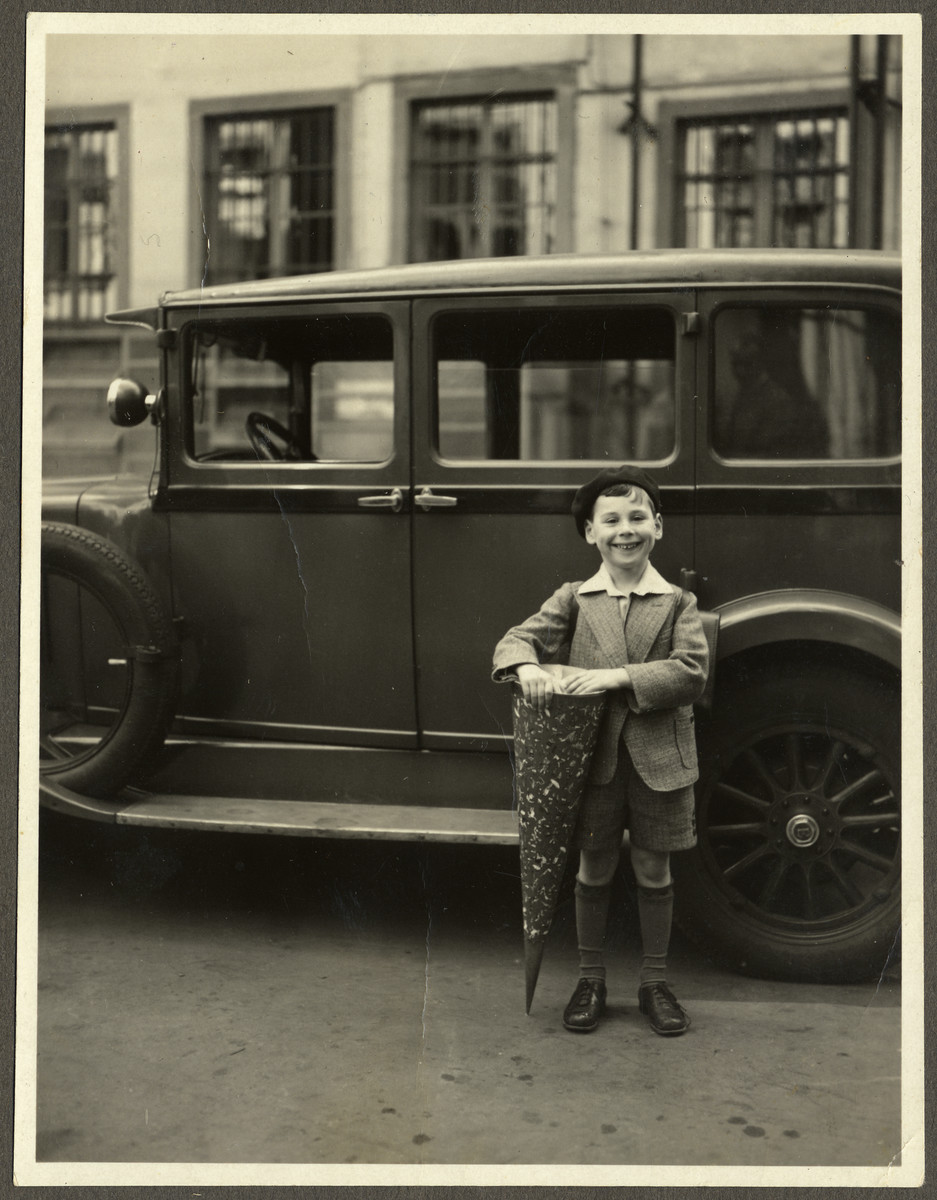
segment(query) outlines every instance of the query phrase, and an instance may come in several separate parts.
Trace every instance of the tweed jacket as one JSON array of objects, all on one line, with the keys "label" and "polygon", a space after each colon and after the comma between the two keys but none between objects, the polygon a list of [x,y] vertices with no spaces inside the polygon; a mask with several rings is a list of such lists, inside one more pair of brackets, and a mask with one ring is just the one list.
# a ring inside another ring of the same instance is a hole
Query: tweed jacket
[{"label": "tweed jacket", "polygon": [[652,790],[671,790],[694,783],[698,772],[692,704],[704,691],[708,668],[708,647],[692,593],[686,592],[676,612],[676,594],[632,594],[623,626],[617,599],[604,592],[577,592],[582,582],[564,583],[533,616],[507,632],[494,649],[493,677],[498,683],[511,679],[521,663],[565,663],[578,668],[628,668],[632,687],[610,691],[589,776],[589,783],[602,784],[611,780],[617,764],[619,738],[624,740],[639,775]]}]

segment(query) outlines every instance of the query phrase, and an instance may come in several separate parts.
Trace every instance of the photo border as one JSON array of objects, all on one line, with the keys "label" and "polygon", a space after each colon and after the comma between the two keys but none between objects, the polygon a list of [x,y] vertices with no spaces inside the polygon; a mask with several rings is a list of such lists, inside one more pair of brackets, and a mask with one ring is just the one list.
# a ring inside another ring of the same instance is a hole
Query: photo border
[{"label": "photo border", "polygon": [[[93,1195],[91,1188],[108,1186],[108,1195],[114,1195],[114,1186],[131,1186],[138,1195],[142,1186],[155,1195],[164,1195],[167,1186],[224,1187],[228,1195],[232,1186],[271,1187],[280,1183],[310,1187],[330,1186],[354,1194],[362,1187],[366,1195],[380,1182],[383,1196],[399,1189],[400,1185],[420,1187],[420,1193],[443,1184],[451,1196],[451,1188],[510,1186],[512,1195],[517,1195],[517,1186],[535,1192],[554,1186],[561,1168],[486,1168],[480,1164],[442,1168],[378,1164],[374,1167],[381,1179],[364,1177],[365,1164],[312,1164],[294,1167],[284,1164],[257,1164],[253,1177],[251,1164],[184,1164],[184,1171],[176,1176],[170,1164],[32,1164],[23,1154],[23,1143],[19,1141],[22,1184],[53,1189],[68,1185],[70,1193]],[[924,628],[923,592],[925,584],[922,554],[930,525],[930,502],[925,499],[925,491],[932,495],[936,472],[929,464],[934,462],[934,442],[931,423],[924,421],[923,405],[911,418],[921,420],[922,438],[916,461],[913,451],[904,461],[903,560],[908,573],[905,594],[909,601],[910,615],[921,628],[921,642],[909,638],[904,661],[905,762],[923,755],[922,788],[929,793],[933,774],[933,751],[923,743],[921,723],[917,691],[919,686],[929,717],[932,694],[925,667],[925,650],[930,648],[931,619]],[[36,412],[27,415],[21,426],[17,400],[2,408],[6,453],[21,446],[22,489],[14,460],[0,476],[7,504],[2,506],[4,520],[9,522],[0,543],[11,560],[3,577],[4,624],[10,646],[19,646],[20,635],[27,639],[35,634],[34,624],[25,606],[19,626],[20,566],[25,597],[38,578],[38,495],[33,486],[40,457],[35,435]],[[853,24],[868,25],[868,32],[881,32],[881,16],[913,17],[916,12],[930,17],[933,8],[884,7],[873,13],[854,14],[848,6],[813,6],[810,12],[791,6],[762,6],[751,4],[742,11],[727,5],[704,13],[699,6],[671,6],[657,13],[652,5],[642,6],[648,16],[623,17],[600,12],[600,6],[590,6],[579,11],[552,9],[550,5],[538,5],[536,12],[513,7],[511,13],[496,13],[497,22],[531,28],[539,20],[549,21],[549,32],[568,32],[563,22],[589,23],[589,32],[668,32],[656,26],[660,18],[677,17],[681,33],[690,30],[694,21],[719,17],[718,33],[737,32],[738,18],[752,14],[764,33],[766,20],[779,14],[802,21],[819,17],[826,20],[848,14],[850,32],[864,32]],[[818,1186],[817,1170],[838,1177],[822,1183],[824,1189],[838,1187],[917,1186],[911,1177],[922,1160],[920,1154],[908,1152],[911,1161],[877,1184],[870,1181],[872,1169],[834,1168],[766,1168],[752,1181],[750,1168],[673,1168],[680,1174],[668,1175],[666,1168],[650,1168],[653,1178],[638,1167],[571,1168],[563,1190],[620,1187],[622,1170],[629,1174],[628,1188],[667,1186],[689,1190],[686,1172],[694,1174],[692,1186],[756,1187],[762,1189]],[[10,916],[10,934],[14,934],[12,916],[19,904],[18,946],[19,950],[17,989],[20,997],[19,1034],[24,1037],[29,1018],[22,1005],[31,997],[35,999],[35,973],[28,967],[29,949],[27,939],[36,937],[30,919],[36,896],[34,805],[30,803],[36,781],[28,755],[24,754],[21,781],[24,816],[3,840],[2,896],[4,917]],[[914,385],[907,368],[917,358],[919,374],[933,363],[932,342],[924,328],[914,331],[909,317],[915,310],[932,313],[933,285],[929,271],[917,279],[917,288],[910,277],[918,257],[933,239],[932,211],[921,212],[926,198],[934,189],[922,187],[915,206],[914,197],[906,195],[903,234],[903,262],[907,274],[905,282],[905,352],[911,339],[918,343],[905,360],[905,384],[911,394]],[[37,296],[34,277],[12,278],[4,292],[4,310],[9,319],[7,328],[24,327],[24,380],[26,396],[36,392],[36,330],[41,351],[41,277]],[[7,655],[1,668],[12,676],[2,695],[9,698],[2,712],[8,737],[0,739],[4,747],[3,767],[10,772],[11,790],[16,795],[17,777],[13,753],[21,732],[26,746],[30,739],[29,724],[16,716],[17,693],[24,713],[35,699],[35,679],[22,679],[15,653]],[[918,887],[904,890],[905,929],[917,936],[905,942],[904,963],[916,982],[930,980],[929,964],[923,961],[923,923],[916,918],[933,897],[924,895],[922,873],[915,867],[909,882],[917,875]],[[491,9],[483,5],[455,13],[436,6],[413,5],[404,10],[388,4],[382,7],[384,18],[397,11],[396,23],[417,22],[424,33],[426,15],[465,22],[483,18],[487,34],[493,32]],[[88,9],[73,17],[79,22],[93,24],[100,19],[133,16],[142,32],[148,19],[188,22],[194,15],[155,5],[130,8]],[[909,1021],[903,1008],[902,1037],[905,1064],[922,1060],[925,1051],[923,1006],[916,1005]],[[296,9],[291,19],[320,23],[323,33],[333,20],[343,23],[361,18],[374,25],[374,7],[322,6],[321,11],[301,17]],[[243,32],[244,18],[263,13],[264,29],[269,29],[271,14],[259,5],[231,4],[219,7],[217,13],[200,13],[200,19],[221,23],[235,22],[241,27],[230,31]],[[903,840],[906,869],[918,856],[917,844],[933,830],[933,813],[925,813],[922,804],[919,828],[909,827]],[[11,171],[3,184],[9,214],[24,212],[23,176]],[[5,236],[6,264],[13,275],[21,262],[18,221],[9,221]],[[18,396],[20,369],[15,337],[3,350],[4,377]],[[923,1094],[905,1098],[903,1120],[919,1124],[920,1137],[910,1145],[923,1151]],[[920,135],[924,125],[925,107],[932,111],[934,87],[922,88],[918,101],[917,154],[925,152]],[[926,21],[917,43],[919,71],[922,50],[928,62],[935,62],[931,25]],[[16,1094],[19,1104],[35,1103],[20,1058]],[[76,6],[50,6],[35,17],[70,20]],[[10,37],[3,54],[15,58],[18,50],[28,53],[24,37]],[[5,129],[8,147],[21,143],[13,119]],[[35,228],[27,226],[25,255],[35,255]],[[126,1183],[119,1175],[129,1167],[147,1182]],[[6,1128],[12,1128],[13,1095],[2,1092],[3,1115],[6,1119],[8,1098],[11,1119]],[[8,62],[7,79],[22,78],[22,60],[19,66]],[[920,230],[919,239],[907,218],[909,199]],[[904,175],[909,181],[914,175],[912,158],[903,158]],[[914,66],[906,57],[903,78],[907,90]],[[3,992],[4,1012],[11,987],[11,974],[7,975]],[[904,137],[908,148],[910,114],[906,105]],[[15,890],[17,846],[21,847],[19,857],[19,892]],[[277,14],[291,14],[291,5],[277,5]],[[285,1179],[286,1173],[306,1172],[306,1178]],[[933,181],[932,160],[925,164],[928,182]],[[30,113],[23,87],[27,121],[36,119],[36,112]],[[5,117],[16,117],[15,105],[5,111]],[[12,1028],[13,996],[9,995],[11,1019],[6,1026]],[[646,21],[655,23],[635,30],[635,23]],[[722,23],[731,17],[734,28],[727,30]],[[19,539],[21,529],[27,530],[20,552]],[[34,1050],[35,1042],[26,1041],[26,1050]],[[312,1167],[317,1177],[311,1181],[307,1177]],[[585,1188],[572,1180],[582,1176]],[[23,148],[24,171],[29,171]],[[13,313],[20,319],[13,324]],[[33,530],[33,545],[28,533]],[[904,986],[910,992],[910,980]]]}]

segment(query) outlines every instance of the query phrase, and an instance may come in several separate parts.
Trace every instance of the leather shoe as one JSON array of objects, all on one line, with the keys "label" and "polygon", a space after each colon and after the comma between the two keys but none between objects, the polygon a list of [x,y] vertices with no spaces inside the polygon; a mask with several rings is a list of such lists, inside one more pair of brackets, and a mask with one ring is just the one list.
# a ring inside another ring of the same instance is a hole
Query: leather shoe
[{"label": "leather shoe", "polygon": [[665,982],[653,982],[640,986],[638,995],[640,1012],[648,1017],[652,1030],[663,1036],[676,1036],[684,1033],[690,1024],[690,1017],[678,1002]]},{"label": "leather shoe", "polygon": [[605,1009],[606,993],[606,982],[599,979],[581,978],[563,1014],[563,1023],[568,1030],[579,1032],[589,1032],[595,1029]]}]

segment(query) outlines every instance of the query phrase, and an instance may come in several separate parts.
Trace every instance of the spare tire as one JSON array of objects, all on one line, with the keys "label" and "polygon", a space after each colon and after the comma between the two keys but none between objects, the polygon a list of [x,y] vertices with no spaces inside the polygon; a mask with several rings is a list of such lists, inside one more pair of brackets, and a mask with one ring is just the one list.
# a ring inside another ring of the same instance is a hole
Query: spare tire
[{"label": "spare tire", "polygon": [[175,710],[178,656],[173,626],[142,570],[111,542],[74,525],[43,522],[41,532],[40,710],[40,779],[52,780],[78,793],[103,798],[111,796],[144,771],[164,739]]}]

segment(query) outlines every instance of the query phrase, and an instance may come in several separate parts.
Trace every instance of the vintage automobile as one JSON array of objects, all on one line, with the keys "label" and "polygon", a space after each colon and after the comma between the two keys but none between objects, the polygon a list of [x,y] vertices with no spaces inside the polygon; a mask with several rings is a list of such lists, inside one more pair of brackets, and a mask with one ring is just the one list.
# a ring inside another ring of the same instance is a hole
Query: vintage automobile
[{"label": "vintage automobile", "polygon": [[43,502],[40,779],[43,804],[63,812],[133,825],[297,835],[503,843],[514,842],[509,689],[489,681],[493,644],[564,580],[586,578],[596,567],[569,514],[574,489],[606,464],[642,462],[661,483],[664,535],[654,554],[657,568],[722,616],[712,709],[699,711],[698,849],[678,856],[680,919],[689,934],[740,970],[795,979],[846,980],[878,973],[893,952],[900,924],[900,262],[876,252],[660,251],[613,257],[560,256],[442,263],[259,281],[166,294],[156,308],[116,313],[109,320],[152,328],[162,365],[155,389],[118,378],[107,393],[111,420],[123,427],[151,420],[158,443],[152,476],[50,482]]}]

